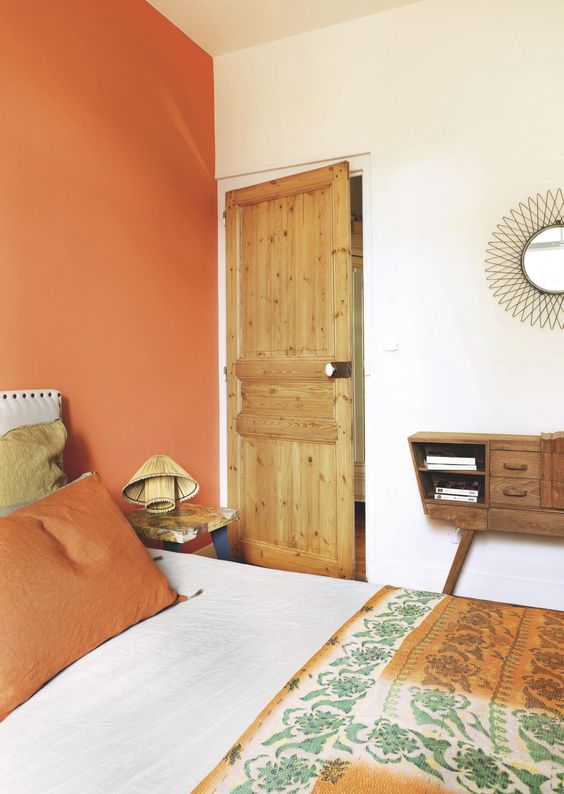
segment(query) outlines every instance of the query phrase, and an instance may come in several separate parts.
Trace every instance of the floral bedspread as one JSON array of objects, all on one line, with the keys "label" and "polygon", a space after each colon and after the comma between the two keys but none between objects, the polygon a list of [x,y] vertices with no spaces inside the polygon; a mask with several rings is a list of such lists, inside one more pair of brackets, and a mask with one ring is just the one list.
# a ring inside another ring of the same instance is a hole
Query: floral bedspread
[{"label": "floral bedspread", "polygon": [[365,604],[287,684],[234,746],[215,770],[194,790],[199,794],[226,792],[248,794],[315,792],[319,794],[403,793],[468,792],[475,794],[564,794],[564,613],[507,605],[386,587]]}]

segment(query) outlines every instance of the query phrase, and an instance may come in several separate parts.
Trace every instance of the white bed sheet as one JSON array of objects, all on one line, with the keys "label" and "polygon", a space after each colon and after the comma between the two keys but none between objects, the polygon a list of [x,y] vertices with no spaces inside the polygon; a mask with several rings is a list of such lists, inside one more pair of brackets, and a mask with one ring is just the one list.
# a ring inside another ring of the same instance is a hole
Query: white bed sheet
[{"label": "white bed sheet", "polygon": [[99,794],[187,794],[210,771],[261,710],[308,658],[379,588],[375,585],[269,570],[194,556],[162,552],[164,559],[157,563],[178,591],[188,593],[201,586],[204,594],[174,607],[130,629],[72,664],[0,724],[0,787],[2,794]]}]

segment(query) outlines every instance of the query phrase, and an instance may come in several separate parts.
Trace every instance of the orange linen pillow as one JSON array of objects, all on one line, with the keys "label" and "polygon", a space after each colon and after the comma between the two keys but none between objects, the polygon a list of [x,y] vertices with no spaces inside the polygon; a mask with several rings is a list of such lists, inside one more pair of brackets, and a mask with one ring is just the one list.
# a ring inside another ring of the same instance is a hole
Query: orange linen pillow
[{"label": "orange linen pillow", "polygon": [[0,520],[0,721],[63,668],[128,627],[183,599],[171,588],[96,474],[92,474]]}]

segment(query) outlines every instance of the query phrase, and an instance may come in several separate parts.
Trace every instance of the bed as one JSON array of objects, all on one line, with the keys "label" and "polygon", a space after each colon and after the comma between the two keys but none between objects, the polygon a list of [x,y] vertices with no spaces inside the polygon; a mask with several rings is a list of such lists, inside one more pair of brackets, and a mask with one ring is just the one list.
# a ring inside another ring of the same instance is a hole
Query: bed
[{"label": "bed", "polygon": [[562,613],[445,596],[438,594],[264,569],[202,557],[145,550],[179,593],[202,593],[135,624],[71,664],[0,722],[0,789],[10,794],[65,792],[153,794],[207,793],[260,794],[267,792],[334,794],[381,791],[423,794],[452,791],[554,794],[564,790],[564,674]]},{"label": "bed", "polygon": [[190,792],[226,753],[259,712],[298,669],[378,588],[373,585],[269,570],[195,556],[159,551],[163,559],[157,562],[178,592],[189,593],[201,586],[203,594],[132,627],[73,664],[0,723],[0,790],[10,794],[69,792],[93,793],[178,794]]}]

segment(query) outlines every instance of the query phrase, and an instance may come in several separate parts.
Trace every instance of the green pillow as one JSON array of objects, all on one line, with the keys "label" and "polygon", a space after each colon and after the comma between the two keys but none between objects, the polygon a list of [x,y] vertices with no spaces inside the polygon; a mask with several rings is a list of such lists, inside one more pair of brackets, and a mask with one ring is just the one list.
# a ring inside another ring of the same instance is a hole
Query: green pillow
[{"label": "green pillow", "polygon": [[43,497],[67,483],[67,478],[63,468],[63,452],[67,436],[66,430],[61,420],[57,420],[49,422],[16,427],[0,437],[0,507],[9,508],[6,512],[11,512],[24,504]]}]

